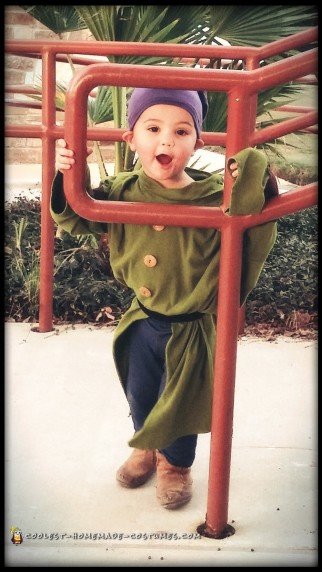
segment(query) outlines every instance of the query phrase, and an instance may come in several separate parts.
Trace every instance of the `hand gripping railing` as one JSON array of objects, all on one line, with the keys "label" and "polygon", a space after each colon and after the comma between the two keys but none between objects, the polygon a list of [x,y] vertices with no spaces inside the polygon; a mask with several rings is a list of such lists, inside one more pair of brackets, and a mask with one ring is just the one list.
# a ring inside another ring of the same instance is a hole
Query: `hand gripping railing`
[{"label": "hand gripping railing", "polygon": [[[67,199],[73,209],[82,217],[100,222],[115,222],[208,228],[221,229],[221,257],[219,279],[217,332],[210,456],[208,500],[206,522],[198,527],[199,533],[214,538],[223,538],[234,533],[234,529],[228,523],[228,503],[237,344],[243,231],[247,229],[314,205],[317,201],[317,185],[310,184],[272,199],[262,212],[254,215],[230,216],[224,212],[230,201],[232,181],[225,174],[224,183],[224,205],[220,208],[166,205],[160,204],[97,201],[88,196],[85,189],[86,140],[91,139],[121,141],[122,129],[87,129],[86,121],[88,93],[98,85],[161,87],[226,91],[228,98],[228,113],[227,134],[201,134],[207,143],[225,143],[227,158],[244,148],[289,132],[290,126],[287,122],[259,131],[255,130],[257,95],[259,91],[296,79],[300,76],[316,72],[317,49],[311,50],[272,64],[259,68],[260,59],[297,47],[305,42],[316,40],[316,30],[313,29],[258,48],[219,48],[220,57],[246,57],[246,71],[176,68],[149,66],[147,75],[145,66],[108,64],[94,64],[77,74],[72,81],[66,97],[65,136],[68,146],[75,151],[76,166],[64,175],[64,188]],[[24,136],[39,136],[43,138],[43,161],[45,168],[53,165],[54,155],[53,141],[64,134],[54,123],[54,53],[101,53],[96,46],[84,42],[62,43],[47,42],[42,48],[43,62],[43,124],[41,128],[30,126]],[[218,55],[218,47],[178,46],[110,43],[102,42],[116,53],[156,54],[189,57],[195,52],[202,57]],[[41,49],[36,42],[8,42],[12,53],[33,52]],[[296,129],[312,125],[317,120],[316,113],[293,120],[291,127]],[[52,166],[47,175],[42,177],[46,187],[46,204],[49,204],[49,177],[52,173]],[[13,127],[8,135],[19,136],[21,132]],[[48,280],[48,265],[40,280]]]}]

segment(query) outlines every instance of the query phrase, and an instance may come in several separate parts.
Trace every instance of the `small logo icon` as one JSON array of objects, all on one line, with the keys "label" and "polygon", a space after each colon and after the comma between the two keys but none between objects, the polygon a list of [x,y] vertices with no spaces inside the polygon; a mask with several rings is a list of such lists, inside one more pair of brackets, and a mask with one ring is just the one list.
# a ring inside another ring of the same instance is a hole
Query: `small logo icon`
[{"label": "small logo icon", "polygon": [[23,537],[20,528],[16,527],[11,527],[10,531],[12,536],[11,538],[11,542],[16,545],[20,545],[23,541]]}]

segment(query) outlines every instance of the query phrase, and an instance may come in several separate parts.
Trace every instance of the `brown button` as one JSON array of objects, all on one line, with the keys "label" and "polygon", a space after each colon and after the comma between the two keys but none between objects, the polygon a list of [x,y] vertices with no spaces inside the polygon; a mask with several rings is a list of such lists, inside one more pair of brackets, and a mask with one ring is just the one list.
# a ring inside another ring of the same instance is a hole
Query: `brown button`
[{"label": "brown button", "polygon": [[157,262],[157,259],[152,255],[146,255],[144,258],[144,264],[148,267],[152,267],[156,266]]},{"label": "brown button", "polygon": [[139,288],[139,292],[140,292],[142,296],[146,297],[150,297],[152,295],[151,291],[147,288],[143,286]]},{"label": "brown button", "polygon": [[153,228],[154,230],[159,231],[163,231],[165,227],[166,226],[160,225],[154,225]]}]

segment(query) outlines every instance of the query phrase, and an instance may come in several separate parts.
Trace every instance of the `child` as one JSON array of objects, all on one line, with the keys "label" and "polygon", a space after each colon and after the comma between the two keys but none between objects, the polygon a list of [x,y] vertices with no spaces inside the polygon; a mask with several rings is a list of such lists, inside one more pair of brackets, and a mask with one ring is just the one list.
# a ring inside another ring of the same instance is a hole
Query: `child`
[{"label": "child", "polygon": [[[58,171],[53,184],[51,210],[54,220],[72,235],[109,232],[110,263],[116,278],[134,290],[135,298],[116,329],[113,350],[117,370],[130,407],[135,433],[129,444],[135,449],[116,474],[120,486],[134,488],[140,486],[157,472],[157,498],[163,508],[174,509],[187,503],[192,495],[191,467],[194,461],[198,434],[210,431],[213,374],[213,357],[220,246],[220,231],[208,229],[139,225],[115,223],[104,224],[85,220],[72,211],[64,198],[62,173],[74,165],[73,151],[66,148],[65,141],[59,140],[56,164]],[[174,205],[187,204],[218,207],[222,204],[222,176],[185,168],[195,150],[203,147],[201,128],[207,109],[207,99],[203,92],[178,90],[135,88],[129,101],[128,114],[129,128],[122,137],[138,155],[142,166],[140,170],[111,177],[101,183],[99,189],[89,191],[93,197],[107,200],[169,203]],[[259,212],[264,204],[270,181],[265,157],[258,151],[246,148],[228,162],[230,173],[236,179],[231,196],[230,214],[244,214]],[[265,260],[275,241],[276,223],[268,223],[245,231],[242,269],[241,304],[255,285]]]}]

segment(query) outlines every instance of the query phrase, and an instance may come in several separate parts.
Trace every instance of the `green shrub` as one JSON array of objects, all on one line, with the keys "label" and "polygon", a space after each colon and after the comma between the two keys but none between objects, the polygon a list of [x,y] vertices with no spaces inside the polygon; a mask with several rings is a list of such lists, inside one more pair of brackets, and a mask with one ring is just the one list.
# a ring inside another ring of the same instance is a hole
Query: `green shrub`
[{"label": "green shrub", "polygon": [[[133,294],[131,290],[123,286],[113,278],[109,263],[108,250],[103,240],[99,244],[93,236],[73,237],[64,232],[61,238],[54,238],[54,254],[53,312],[56,321],[80,322],[111,321],[118,320],[127,307],[129,307]],[[5,253],[5,318],[17,321],[38,321],[39,280],[37,282],[36,299],[31,300],[28,296],[28,284],[35,267],[39,270],[40,234],[40,201],[18,198],[15,202],[5,204],[5,234],[6,238]],[[19,247],[17,247],[16,228],[20,221],[29,221],[22,225],[23,229]],[[19,271],[18,263],[22,258],[24,266],[24,274]]]},{"label": "green shrub", "polygon": [[266,262],[256,287],[250,294],[247,301],[246,324],[252,324],[258,322],[269,322],[276,325],[284,323],[288,324],[296,312],[302,313],[304,326],[308,314],[315,325],[316,319],[318,299],[317,292],[317,206],[305,210],[282,218],[278,220],[278,233],[277,240]]},{"label": "green shrub", "polygon": [[132,291],[115,280],[109,265],[108,248],[97,242],[93,236],[79,237],[72,237],[64,232],[62,239],[55,239],[54,301],[54,313],[56,317],[70,322],[79,321],[83,322],[104,321],[118,320],[128,307],[133,297]]},{"label": "green shrub", "polygon": [[40,201],[31,201],[23,198],[5,210],[5,316],[20,322],[29,317],[34,317],[38,314],[39,294],[39,285],[40,225]]},{"label": "green shrub", "polygon": [[[256,287],[251,293],[247,301],[246,324],[267,323],[289,325],[294,316],[301,313],[316,322],[317,304],[317,207],[313,207],[278,220],[278,239],[269,257]],[[92,236],[80,237],[72,237],[65,232],[61,238],[55,238],[54,283],[54,294],[53,307],[56,321],[79,322],[111,322],[118,319],[129,306],[133,296],[133,292],[114,279],[109,263],[108,247],[103,237],[99,243]],[[6,203],[5,212],[6,243],[5,248],[5,318],[17,321],[38,321],[38,285],[40,238],[40,201],[19,198],[11,203]]]}]

